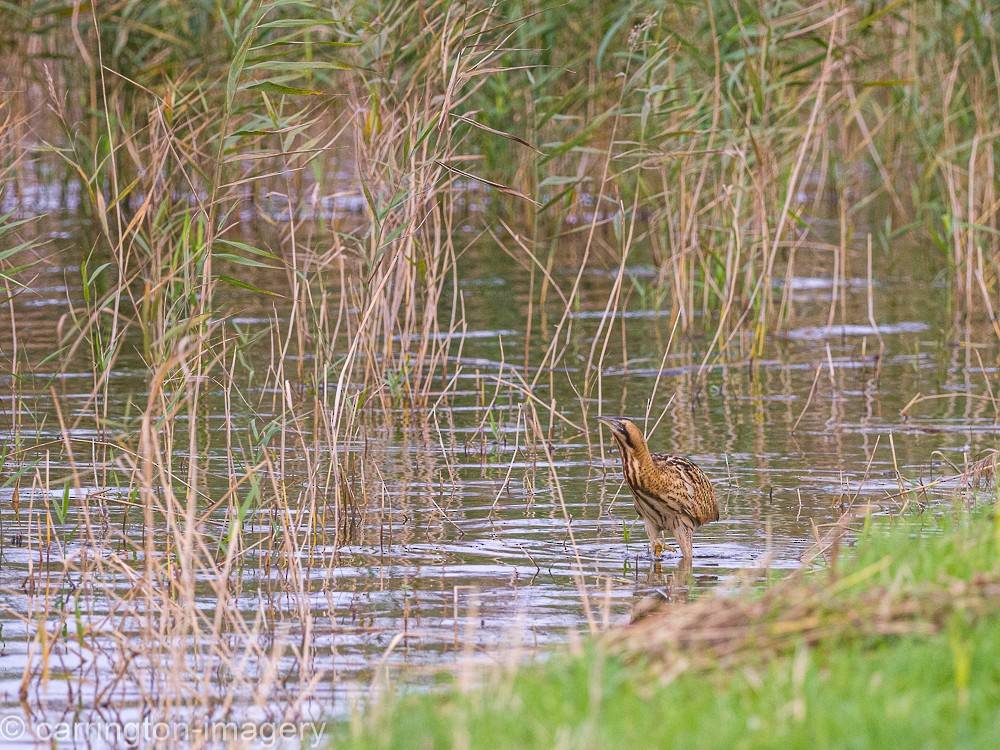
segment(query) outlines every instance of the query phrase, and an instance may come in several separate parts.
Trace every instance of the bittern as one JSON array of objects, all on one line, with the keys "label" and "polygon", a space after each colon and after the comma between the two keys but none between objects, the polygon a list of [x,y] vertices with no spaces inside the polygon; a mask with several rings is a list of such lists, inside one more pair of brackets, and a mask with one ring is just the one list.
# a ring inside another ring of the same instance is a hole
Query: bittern
[{"label": "bittern", "polygon": [[634,498],[636,510],[645,523],[653,555],[658,557],[664,549],[661,534],[667,530],[671,531],[685,559],[692,557],[693,531],[702,525],[719,519],[718,504],[708,478],[694,463],[682,457],[660,453],[651,453],[640,429],[628,418],[602,418],[598,420],[609,427],[621,453],[624,476]]}]

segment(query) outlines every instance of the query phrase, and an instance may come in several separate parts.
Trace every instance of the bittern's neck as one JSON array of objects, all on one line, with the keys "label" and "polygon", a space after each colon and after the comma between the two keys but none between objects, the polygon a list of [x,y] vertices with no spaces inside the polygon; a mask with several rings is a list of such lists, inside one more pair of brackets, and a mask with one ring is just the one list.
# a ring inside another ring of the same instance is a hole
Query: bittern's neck
[{"label": "bittern's neck", "polygon": [[627,443],[624,439],[618,439],[619,448],[623,458],[631,458],[637,461],[640,465],[644,465],[652,460],[648,448],[644,439],[640,438],[637,440],[633,439],[631,444]]}]

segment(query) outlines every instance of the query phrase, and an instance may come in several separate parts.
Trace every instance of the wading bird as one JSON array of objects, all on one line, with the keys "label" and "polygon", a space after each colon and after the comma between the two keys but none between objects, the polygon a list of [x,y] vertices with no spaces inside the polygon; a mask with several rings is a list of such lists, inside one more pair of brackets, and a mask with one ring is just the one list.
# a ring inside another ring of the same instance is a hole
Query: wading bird
[{"label": "wading bird", "polygon": [[681,457],[649,451],[643,434],[633,422],[625,418],[602,418],[597,419],[609,427],[621,453],[624,477],[632,492],[638,514],[644,520],[653,555],[659,557],[665,545],[659,540],[663,531],[671,530],[685,559],[692,556],[693,531],[702,525],[719,519],[718,504],[708,478],[694,463]]}]

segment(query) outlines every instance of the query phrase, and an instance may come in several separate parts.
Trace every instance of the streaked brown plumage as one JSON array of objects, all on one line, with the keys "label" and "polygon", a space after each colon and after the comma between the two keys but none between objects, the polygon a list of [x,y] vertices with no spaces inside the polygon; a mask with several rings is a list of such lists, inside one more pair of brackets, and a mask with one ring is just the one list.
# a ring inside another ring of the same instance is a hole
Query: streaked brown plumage
[{"label": "streaked brown plumage", "polygon": [[694,463],[682,457],[649,451],[643,434],[633,422],[625,418],[598,418],[609,427],[621,453],[624,477],[632,492],[638,514],[644,520],[653,554],[659,556],[662,546],[660,538],[663,531],[671,530],[685,558],[692,557],[693,531],[702,525],[719,519],[718,504],[708,478]]}]

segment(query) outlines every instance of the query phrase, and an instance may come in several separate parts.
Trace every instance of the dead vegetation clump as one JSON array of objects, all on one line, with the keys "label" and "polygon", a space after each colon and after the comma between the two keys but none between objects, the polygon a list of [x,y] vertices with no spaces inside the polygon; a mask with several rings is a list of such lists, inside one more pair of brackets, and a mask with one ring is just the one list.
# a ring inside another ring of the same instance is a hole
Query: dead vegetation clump
[{"label": "dead vegetation clump", "polygon": [[605,637],[610,650],[630,660],[647,660],[657,672],[669,679],[689,670],[729,667],[791,652],[798,646],[851,639],[874,639],[906,635],[930,635],[940,632],[957,612],[980,618],[1000,612],[1000,569],[979,573],[968,579],[901,589],[883,586],[868,587],[859,593],[851,590],[860,580],[880,570],[891,561],[887,559],[843,580],[804,583],[796,576],[770,589],[758,598],[732,597],[721,594],[690,603],[666,607]]}]

